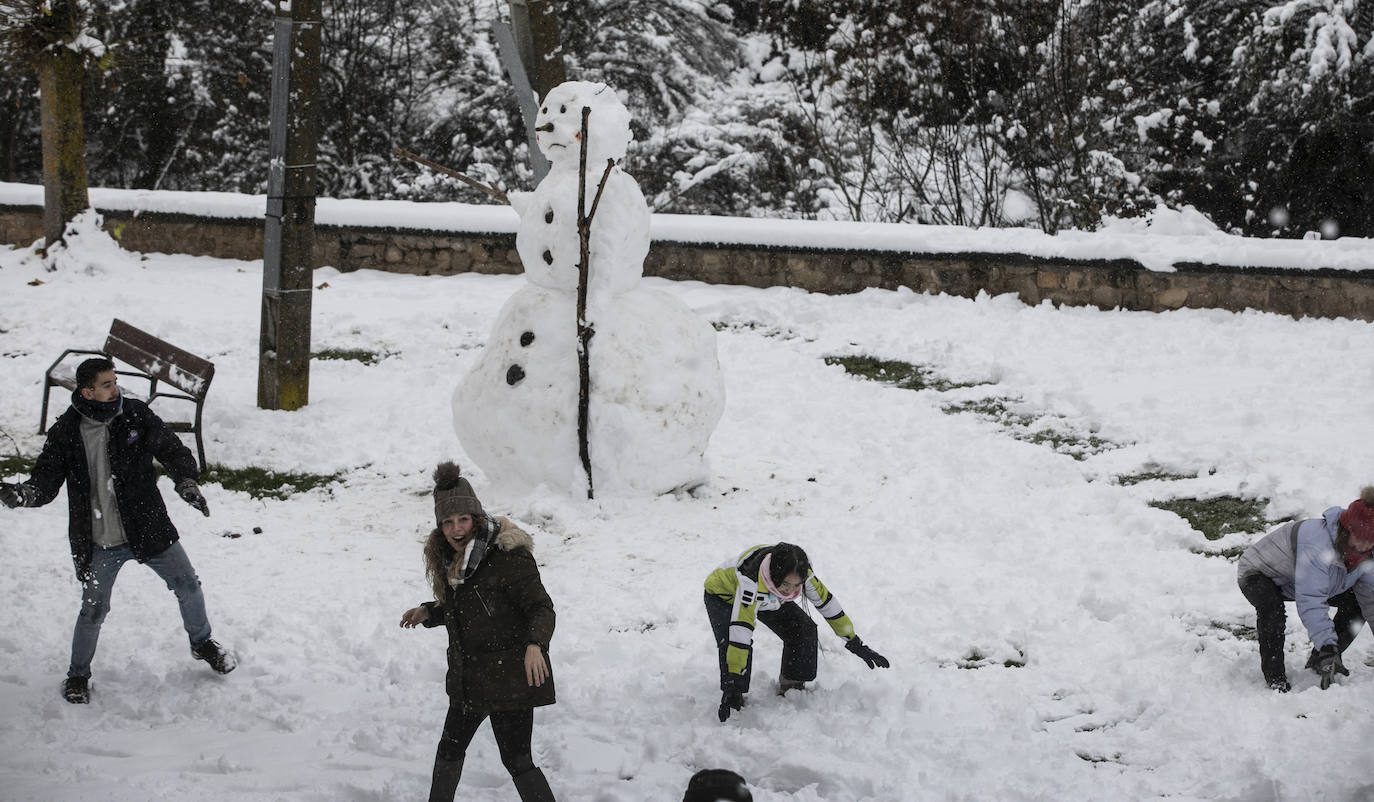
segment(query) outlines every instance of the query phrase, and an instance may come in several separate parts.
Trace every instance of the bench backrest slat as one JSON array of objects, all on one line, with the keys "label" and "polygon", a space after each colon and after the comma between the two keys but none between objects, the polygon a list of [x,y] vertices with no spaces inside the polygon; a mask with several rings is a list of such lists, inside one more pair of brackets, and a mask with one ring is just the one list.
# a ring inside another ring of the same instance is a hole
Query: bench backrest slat
[{"label": "bench backrest slat", "polygon": [[144,332],[116,318],[112,323],[104,349],[106,353],[198,399],[203,397],[214,374],[213,363]]}]

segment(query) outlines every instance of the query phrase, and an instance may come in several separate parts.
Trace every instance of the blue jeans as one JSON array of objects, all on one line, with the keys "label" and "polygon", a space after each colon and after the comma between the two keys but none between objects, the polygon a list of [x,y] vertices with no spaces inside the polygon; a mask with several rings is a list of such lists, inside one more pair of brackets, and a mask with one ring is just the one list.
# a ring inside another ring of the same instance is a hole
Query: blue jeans
[{"label": "blue jeans", "polygon": [[[88,678],[101,627],[108,612],[115,579],[125,563],[136,558],[126,543],[110,548],[94,547],[90,579],[83,583],[81,608],[74,629],[69,677]],[[184,627],[193,646],[209,639],[211,633],[200,583],[183,547],[178,542],[145,562],[167,585],[177,598]]]}]

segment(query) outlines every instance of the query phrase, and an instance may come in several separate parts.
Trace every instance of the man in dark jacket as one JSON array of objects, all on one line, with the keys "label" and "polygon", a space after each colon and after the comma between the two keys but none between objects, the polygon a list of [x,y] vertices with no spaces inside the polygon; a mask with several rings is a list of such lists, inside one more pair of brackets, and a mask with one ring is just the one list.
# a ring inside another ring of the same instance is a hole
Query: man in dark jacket
[{"label": "man in dark jacket", "polygon": [[90,669],[103,620],[108,612],[114,582],[123,564],[132,559],[150,566],[176,595],[194,659],[206,661],[218,673],[227,673],[236,667],[235,657],[212,639],[200,583],[170,520],[158,487],[153,457],[171,474],[179,497],[208,517],[208,506],[196,483],[200,474],[193,454],[143,402],[120,395],[113,362],[106,358],[88,359],[78,366],[71,407],[53,425],[28,481],[18,484],[0,483],[0,501],[9,507],[39,507],[53,500],[65,482],[67,486],[70,546],[77,578],[82,584],[82,603],[75,627],[69,673],[63,684],[63,698],[72,703],[88,703]]}]

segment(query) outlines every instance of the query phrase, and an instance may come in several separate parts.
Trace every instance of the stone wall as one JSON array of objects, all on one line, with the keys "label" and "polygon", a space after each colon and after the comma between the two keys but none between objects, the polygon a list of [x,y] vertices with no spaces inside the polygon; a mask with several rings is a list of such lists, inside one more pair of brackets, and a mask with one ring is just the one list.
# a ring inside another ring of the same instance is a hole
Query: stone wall
[{"label": "stone wall", "polygon": [[[758,287],[790,286],[823,293],[851,293],[870,287],[894,289],[902,285],[916,291],[975,297],[981,290],[991,294],[1016,293],[1023,302],[1155,311],[1189,308],[1254,309],[1293,316],[1340,317],[1374,321],[1374,271],[1255,269],[1185,263],[1172,273],[1149,271],[1133,261],[1054,260],[1013,254],[922,254],[881,251],[800,249],[655,241],[645,265],[645,275]],[[522,271],[512,234],[401,230],[387,228],[317,226],[316,262],[348,272],[364,268],[424,275],[449,275],[466,272],[514,274]],[[263,257],[261,219],[198,218],[180,214],[105,212],[105,226],[128,249],[141,252],[181,253],[250,260]],[[0,243],[26,245],[42,236],[41,208],[0,205]]]}]

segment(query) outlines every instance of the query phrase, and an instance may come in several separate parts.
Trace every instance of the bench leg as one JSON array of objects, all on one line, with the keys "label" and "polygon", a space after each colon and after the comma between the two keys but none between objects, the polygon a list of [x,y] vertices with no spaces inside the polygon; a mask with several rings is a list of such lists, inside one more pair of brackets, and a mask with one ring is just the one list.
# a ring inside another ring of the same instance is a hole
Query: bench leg
[{"label": "bench leg", "polygon": [[40,414],[40,424],[38,432],[40,435],[46,433],[46,417],[49,404],[49,400],[50,390],[53,385],[49,384],[45,382],[43,393],[43,399]]},{"label": "bench leg", "polygon": [[195,410],[195,419],[193,432],[195,437],[199,462],[199,467],[201,474],[206,471],[207,465],[203,443],[202,430],[203,398],[201,402],[197,402]]}]

